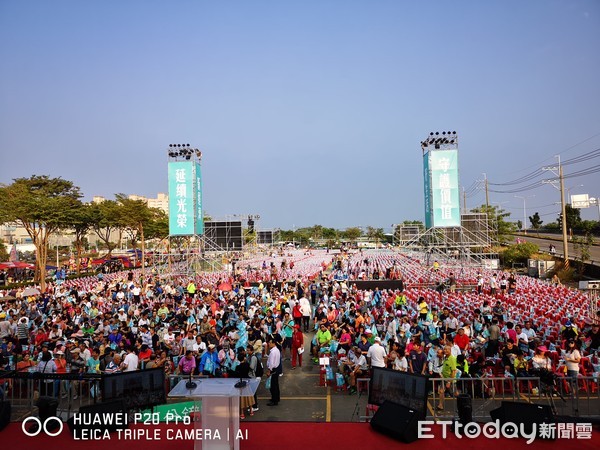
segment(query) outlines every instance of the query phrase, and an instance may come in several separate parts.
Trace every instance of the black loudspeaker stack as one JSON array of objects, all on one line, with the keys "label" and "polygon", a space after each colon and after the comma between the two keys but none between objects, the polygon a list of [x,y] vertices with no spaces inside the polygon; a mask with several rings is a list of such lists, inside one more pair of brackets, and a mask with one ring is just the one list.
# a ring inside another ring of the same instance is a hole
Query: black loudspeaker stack
[{"label": "black loudspeaker stack", "polygon": [[502,401],[500,408],[490,411],[492,420],[499,420],[500,424],[511,422],[518,425],[523,424],[526,433],[532,433],[534,423],[538,425],[544,423],[550,424],[555,422],[555,420],[550,405],[545,405],[517,402]]},{"label": "black loudspeaker stack", "polygon": [[411,443],[418,439],[418,422],[420,418],[419,414],[414,410],[392,402],[385,401],[375,413],[370,422],[372,428],[377,431],[383,434],[406,443]]}]

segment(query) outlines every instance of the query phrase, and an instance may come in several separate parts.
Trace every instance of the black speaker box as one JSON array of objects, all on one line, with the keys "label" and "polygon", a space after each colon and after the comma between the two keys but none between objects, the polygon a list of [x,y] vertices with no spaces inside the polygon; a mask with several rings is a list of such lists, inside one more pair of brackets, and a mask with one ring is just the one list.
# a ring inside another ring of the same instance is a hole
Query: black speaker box
[{"label": "black speaker box", "polygon": [[57,411],[59,403],[58,399],[54,397],[50,396],[40,396],[36,402],[36,406],[38,407],[40,421],[44,422],[48,418],[57,416]]},{"label": "black speaker box", "polygon": [[372,428],[376,431],[405,443],[410,443],[418,439],[418,421],[421,418],[417,411],[389,401],[385,401],[375,413],[370,422]]},{"label": "black speaker box", "polygon": [[500,408],[490,411],[492,420],[499,420],[501,424],[509,422],[517,424],[523,424],[526,433],[531,433],[533,428],[533,424],[549,423],[554,423],[555,421],[550,405],[546,405],[526,403],[503,401]]},{"label": "black speaker box", "polygon": [[11,403],[8,401],[0,401],[0,431],[1,431],[10,423],[11,415]]},{"label": "black speaker box", "polygon": [[[124,403],[121,400],[116,401],[104,402],[86,406],[79,407],[79,413],[92,415],[97,414],[101,415],[107,413],[111,414],[118,413],[125,413]],[[95,425],[74,424],[74,416],[68,419],[67,424],[72,434],[76,431],[81,435],[81,430],[88,429],[99,429],[103,431],[107,430],[111,432],[117,431],[119,429],[124,429],[128,428],[128,424],[124,425],[107,424]]]}]

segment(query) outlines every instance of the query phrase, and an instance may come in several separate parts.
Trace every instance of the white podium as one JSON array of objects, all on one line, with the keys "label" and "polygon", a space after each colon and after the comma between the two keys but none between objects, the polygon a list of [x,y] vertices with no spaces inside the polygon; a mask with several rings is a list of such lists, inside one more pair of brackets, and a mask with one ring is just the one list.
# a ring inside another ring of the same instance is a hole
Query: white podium
[{"label": "white podium", "polygon": [[196,388],[190,390],[185,386],[189,379],[182,379],[167,395],[172,398],[192,398],[196,403],[200,402],[201,421],[195,421],[195,428],[202,428],[203,440],[196,440],[194,444],[194,450],[239,450],[240,441],[238,437],[239,425],[240,396],[253,396],[257,389],[260,381],[256,379],[245,379],[247,385],[241,389],[234,386],[241,380],[234,378],[202,378],[192,380],[196,383]]}]

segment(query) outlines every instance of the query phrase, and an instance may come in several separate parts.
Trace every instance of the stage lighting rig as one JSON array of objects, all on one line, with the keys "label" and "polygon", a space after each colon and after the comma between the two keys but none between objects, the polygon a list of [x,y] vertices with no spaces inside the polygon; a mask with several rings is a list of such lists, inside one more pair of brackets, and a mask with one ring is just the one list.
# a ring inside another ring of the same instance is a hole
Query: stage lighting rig
[{"label": "stage lighting rig", "polygon": [[421,142],[421,147],[423,151],[430,146],[437,150],[442,149],[457,149],[458,143],[458,137],[456,131],[443,131],[441,132],[430,132],[428,137]]},{"label": "stage lighting rig", "polygon": [[167,151],[168,157],[177,160],[191,160],[194,156],[199,162],[201,159],[202,153],[199,149],[190,147],[190,144],[170,144]]}]

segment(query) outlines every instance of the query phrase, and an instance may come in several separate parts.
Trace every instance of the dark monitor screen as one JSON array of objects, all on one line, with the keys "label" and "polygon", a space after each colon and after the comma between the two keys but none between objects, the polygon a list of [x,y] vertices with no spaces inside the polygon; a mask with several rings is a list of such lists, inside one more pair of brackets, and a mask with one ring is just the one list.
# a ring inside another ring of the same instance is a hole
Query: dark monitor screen
[{"label": "dark monitor screen", "polygon": [[409,373],[380,368],[373,368],[373,374],[370,382],[369,403],[376,405],[382,405],[384,401],[390,401],[412,409],[425,416],[427,411],[428,377]]},{"label": "dark monitor screen", "polygon": [[122,400],[126,410],[137,409],[142,409],[166,403],[165,378],[165,373],[163,368],[157,368],[144,370],[102,375],[101,385],[102,397],[104,402],[115,400]]}]

